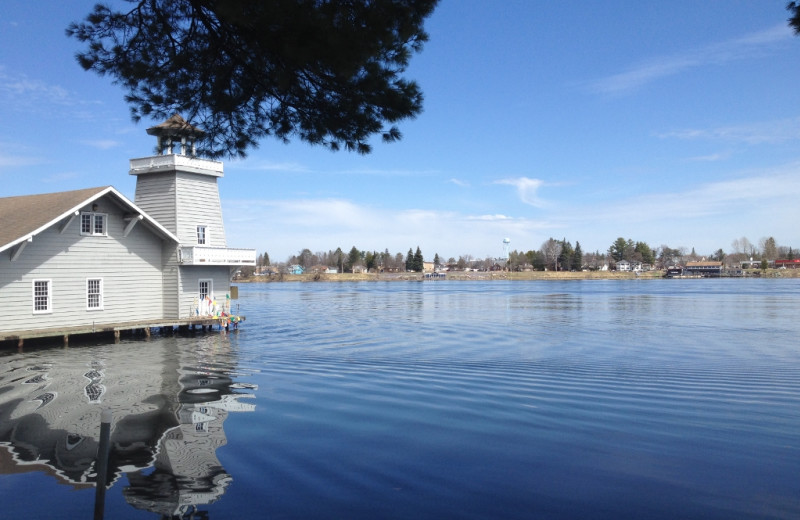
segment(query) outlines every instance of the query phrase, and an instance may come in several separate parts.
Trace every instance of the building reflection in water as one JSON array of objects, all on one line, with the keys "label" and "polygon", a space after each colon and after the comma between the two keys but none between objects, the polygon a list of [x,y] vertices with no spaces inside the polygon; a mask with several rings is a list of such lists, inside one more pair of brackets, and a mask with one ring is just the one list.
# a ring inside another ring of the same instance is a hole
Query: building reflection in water
[{"label": "building reflection in water", "polygon": [[198,507],[218,501],[232,481],[217,458],[216,450],[227,443],[223,425],[229,413],[252,411],[256,406],[240,400],[253,397],[255,386],[231,380],[236,360],[227,335],[210,334],[199,338],[167,338],[116,345],[47,350],[10,356],[0,372],[0,474],[42,471],[75,488],[94,487],[96,479],[95,462],[99,440],[101,410],[106,407],[113,412],[108,486],[113,486],[125,475],[124,498],[134,507],[151,511],[165,517],[206,517],[197,513]]}]

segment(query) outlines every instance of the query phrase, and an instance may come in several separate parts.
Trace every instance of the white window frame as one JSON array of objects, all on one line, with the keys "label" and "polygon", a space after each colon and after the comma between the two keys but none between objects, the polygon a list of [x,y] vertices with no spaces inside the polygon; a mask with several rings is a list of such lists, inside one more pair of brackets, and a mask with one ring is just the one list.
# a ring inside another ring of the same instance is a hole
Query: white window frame
[{"label": "white window frame", "polygon": [[[89,311],[96,311],[104,309],[104,285],[103,278],[86,278],[86,309]],[[98,306],[90,306],[91,301],[90,297],[95,293],[90,293],[90,282],[94,281],[98,282],[98,292],[96,293],[98,298]]]},{"label": "white window frame", "polygon": [[[52,279],[34,279],[32,282],[32,310],[33,314],[48,314],[53,312],[52,299]],[[44,283],[47,291],[45,297],[46,308],[42,309],[37,309],[37,283]]]},{"label": "white window frame", "polygon": [[[198,279],[198,298],[201,300],[207,297],[211,298],[213,301],[213,279]],[[202,289],[204,283],[207,283],[207,294],[203,295],[203,287]]]},{"label": "white window frame", "polygon": [[[89,212],[81,212],[80,230],[80,234],[84,236],[107,236],[108,216],[106,213]],[[87,222],[88,217],[89,231],[84,230],[84,223]],[[100,231],[97,231],[98,223],[100,224]]]},{"label": "white window frame", "polygon": [[196,235],[197,245],[209,245],[209,230],[207,225],[203,224],[196,225]]}]

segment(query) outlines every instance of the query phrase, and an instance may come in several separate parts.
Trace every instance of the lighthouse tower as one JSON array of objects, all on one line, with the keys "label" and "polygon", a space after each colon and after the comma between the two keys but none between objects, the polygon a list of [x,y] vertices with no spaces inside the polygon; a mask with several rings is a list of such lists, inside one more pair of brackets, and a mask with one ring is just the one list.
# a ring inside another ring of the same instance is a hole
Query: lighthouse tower
[{"label": "lighthouse tower", "polygon": [[195,141],[203,137],[204,132],[186,122],[181,116],[176,114],[165,122],[147,129],[147,133],[157,138],[156,156],[130,160],[130,174],[136,176],[135,204],[179,238],[179,244],[173,255],[166,261],[164,298],[177,297],[180,318],[204,311],[197,304],[198,300],[222,301],[229,295],[231,274],[242,265],[255,265],[255,250],[227,248],[217,180],[223,177],[223,162],[197,158]]}]

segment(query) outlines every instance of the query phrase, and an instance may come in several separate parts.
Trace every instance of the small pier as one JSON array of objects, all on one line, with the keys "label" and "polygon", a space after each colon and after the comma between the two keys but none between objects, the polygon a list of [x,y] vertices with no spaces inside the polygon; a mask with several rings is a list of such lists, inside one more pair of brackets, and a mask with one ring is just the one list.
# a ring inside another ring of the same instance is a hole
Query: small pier
[{"label": "small pier", "polygon": [[29,330],[0,333],[0,348],[7,343],[16,344],[18,349],[22,349],[26,340],[32,339],[61,338],[65,347],[69,345],[69,337],[78,335],[85,336],[113,334],[114,342],[119,342],[123,333],[137,334],[147,339],[154,333],[161,334],[188,333],[199,330],[204,332],[213,330],[215,326],[225,330],[238,329],[238,324],[246,320],[244,316],[207,316],[182,319],[170,319],[126,322],[98,325],[90,324],[67,327]]}]

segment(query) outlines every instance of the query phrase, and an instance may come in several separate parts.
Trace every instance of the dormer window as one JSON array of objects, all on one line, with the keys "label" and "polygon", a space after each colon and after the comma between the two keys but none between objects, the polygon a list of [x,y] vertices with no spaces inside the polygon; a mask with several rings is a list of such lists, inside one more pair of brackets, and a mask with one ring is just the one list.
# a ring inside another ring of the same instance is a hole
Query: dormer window
[{"label": "dormer window", "polygon": [[204,225],[198,225],[197,228],[197,244],[200,245],[205,245],[206,243],[207,237],[207,233],[206,226]]},{"label": "dormer window", "polygon": [[107,214],[90,212],[83,212],[81,215],[81,235],[92,236],[107,236]]}]

